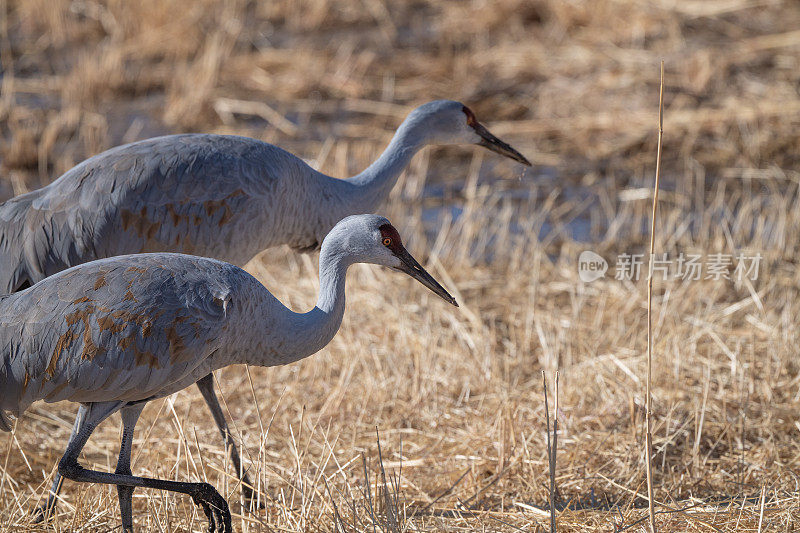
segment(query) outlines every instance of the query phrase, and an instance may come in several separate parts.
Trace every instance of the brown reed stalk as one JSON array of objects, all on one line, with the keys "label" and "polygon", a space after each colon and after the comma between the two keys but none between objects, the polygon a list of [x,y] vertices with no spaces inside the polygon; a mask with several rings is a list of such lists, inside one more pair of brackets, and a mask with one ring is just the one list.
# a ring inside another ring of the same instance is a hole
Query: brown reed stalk
[{"label": "brown reed stalk", "polygon": [[546,379],[545,371],[543,369],[542,374],[544,398],[547,435],[547,451],[550,481],[549,494],[550,520],[550,533],[556,533],[556,519],[555,496],[556,492],[555,481],[556,461],[557,439],[557,431],[558,425],[557,421],[558,409],[559,383],[559,371],[555,372],[555,406],[552,437],[552,444],[551,439],[549,415],[549,408]]},{"label": "brown reed stalk", "polygon": [[555,374],[554,393],[555,399],[553,423],[553,443],[549,458],[550,472],[550,489],[551,511],[550,515],[551,521],[551,533],[556,533],[556,511],[555,507],[556,499],[556,461],[557,451],[558,429],[559,392],[559,370]]},{"label": "brown reed stalk", "polygon": [[652,371],[652,283],[655,230],[658,197],[661,163],[663,124],[663,97],[664,75],[664,63],[662,59],[660,67],[660,77],[657,157],[653,201],[652,206],[651,228],[649,252],[649,262],[647,292],[647,368],[646,391],[646,437],[645,442],[646,450],[647,483],[649,520],[651,533],[656,533],[652,471],[652,397],[651,393]]},{"label": "brown reed stalk", "polygon": [[13,441],[16,432],[17,420],[14,421],[14,426],[11,433],[9,435],[8,444],[5,456],[2,479],[0,481],[0,494],[3,494],[8,470],[8,464]]}]

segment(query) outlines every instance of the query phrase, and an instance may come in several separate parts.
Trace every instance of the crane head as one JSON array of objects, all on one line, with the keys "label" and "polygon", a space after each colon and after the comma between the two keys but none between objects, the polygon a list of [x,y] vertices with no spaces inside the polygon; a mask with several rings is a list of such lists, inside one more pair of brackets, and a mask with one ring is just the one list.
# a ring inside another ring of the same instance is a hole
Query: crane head
[{"label": "crane head", "polygon": [[379,227],[381,235],[381,244],[391,252],[393,256],[399,260],[399,264],[393,268],[405,273],[418,281],[446,301],[457,307],[459,306],[456,301],[414,258],[405,248],[402,244],[402,240],[396,230],[388,221]]},{"label": "crane head", "polygon": [[433,144],[476,144],[528,166],[532,165],[522,154],[508,144],[497,137],[478,121],[472,110],[460,102],[448,100],[438,100],[424,104],[412,111],[406,121],[410,127],[415,129],[418,136],[424,138],[426,142]]},{"label": "crane head", "polygon": [[323,261],[322,256],[340,257],[348,263],[362,262],[387,266],[404,273],[415,279],[447,302],[458,307],[456,300],[424,269],[404,247],[398,232],[386,218],[377,215],[366,214],[362,215],[353,215],[340,220],[324,240],[321,252],[321,266]]}]

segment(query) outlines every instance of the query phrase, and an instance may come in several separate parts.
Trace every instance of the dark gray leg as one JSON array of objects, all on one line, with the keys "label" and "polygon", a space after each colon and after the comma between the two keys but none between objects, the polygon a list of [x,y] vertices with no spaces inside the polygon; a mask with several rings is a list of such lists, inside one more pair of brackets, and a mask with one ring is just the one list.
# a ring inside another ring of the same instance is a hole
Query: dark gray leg
[{"label": "dark gray leg", "polygon": [[[197,382],[197,386],[210,410],[225,443],[226,448],[230,447],[231,460],[242,483],[242,492],[247,506],[251,506],[256,502],[254,486],[249,477],[242,467],[241,461],[237,446],[230,431],[214,389],[213,375],[209,374]],[[47,501],[44,505],[37,507],[33,512],[35,523],[39,523],[47,519],[52,513],[58,501],[57,497],[64,481],[58,470],[55,475]],[[75,436],[81,424],[81,410],[76,417],[70,437],[71,441]],[[119,471],[119,462],[116,472],[130,474],[130,470],[126,472]],[[263,500],[258,507],[264,508]],[[125,430],[123,428],[123,447]],[[120,504],[124,503],[121,498]]]},{"label": "dark gray leg", "polygon": [[[115,474],[122,474],[131,475],[131,452],[134,429],[143,408],[145,404],[139,404],[127,407],[121,410],[123,429],[122,440],[117,464]],[[117,485],[123,530],[126,533],[133,533],[132,510],[132,496],[134,491],[134,487]]]},{"label": "dark gray leg", "polygon": [[[60,473],[56,471],[53,481],[46,503],[36,508],[33,512],[35,524],[47,520],[54,510],[57,504],[57,497],[63,483],[63,479]],[[79,410],[76,416],[70,436],[70,441],[74,438],[80,428],[82,419],[82,411]]]},{"label": "dark gray leg", "polygon": [[64,478],[79,482],[88,482],[110,484],[120,486],[153,488],[186,494],[192,497],[194,503],[202,507],[209,522],[209,533],[216,532],[218,527],[221,533],[232,533],[231,517],[227,502],[209,483],[198,483],[180,482],[150,478],[139,477],[128,474],[107,473],[83,468],[78,462],[79,454],[96,426],[107,417],[126,406],[124,402],[99,402],[82,406],[79,414],[83,415],[82,425],[74,437],[70,441],[58,467],[59,471]]},{"label": "dark gray leg", "polygon": [[225,443],[226,448],[230,448],[231,459],[236,471],[242,483],[242,492],[247,506],[251,506],[255,501],[255,494],[254,487],[247,474],[243,469],[237,447],[226,421],[225,417],[218,400],[214,388],[213,375],[210,374],[200,379],[196,384],[210,410]]}]

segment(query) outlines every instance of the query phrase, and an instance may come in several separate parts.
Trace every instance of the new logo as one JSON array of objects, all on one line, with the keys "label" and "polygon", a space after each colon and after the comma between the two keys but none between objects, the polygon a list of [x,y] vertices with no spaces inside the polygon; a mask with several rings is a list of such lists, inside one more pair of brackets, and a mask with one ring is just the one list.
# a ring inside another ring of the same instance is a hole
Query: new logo
[{"label": "new logo", "polygon": [[581,280],[587,283],[594,281],[605,276],[605,274],[608,269],[608,264],[604,258],[594,252],[586,250],[582,252],[579,257],[578,266],[578,273]]}]

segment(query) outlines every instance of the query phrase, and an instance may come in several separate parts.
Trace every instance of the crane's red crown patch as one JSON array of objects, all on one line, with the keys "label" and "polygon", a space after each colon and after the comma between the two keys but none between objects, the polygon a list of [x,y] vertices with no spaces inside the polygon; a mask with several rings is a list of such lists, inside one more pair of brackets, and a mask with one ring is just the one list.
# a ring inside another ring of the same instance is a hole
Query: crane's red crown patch
[{"label": "crane's red crown patch", "polygon": [[462,110],[467,117],[467,123],[470,127],[474,127],[478,125],[477,119],[474,113],[466,106],[462,106]]},{"label": "crane's red crown patch", "polygon": [[397,252],[403,249],[402,242],[398,232],[391,224],[384,224],[379,227],[384,244],[388,238],[390,243],[385,245],[394,252]]}]

